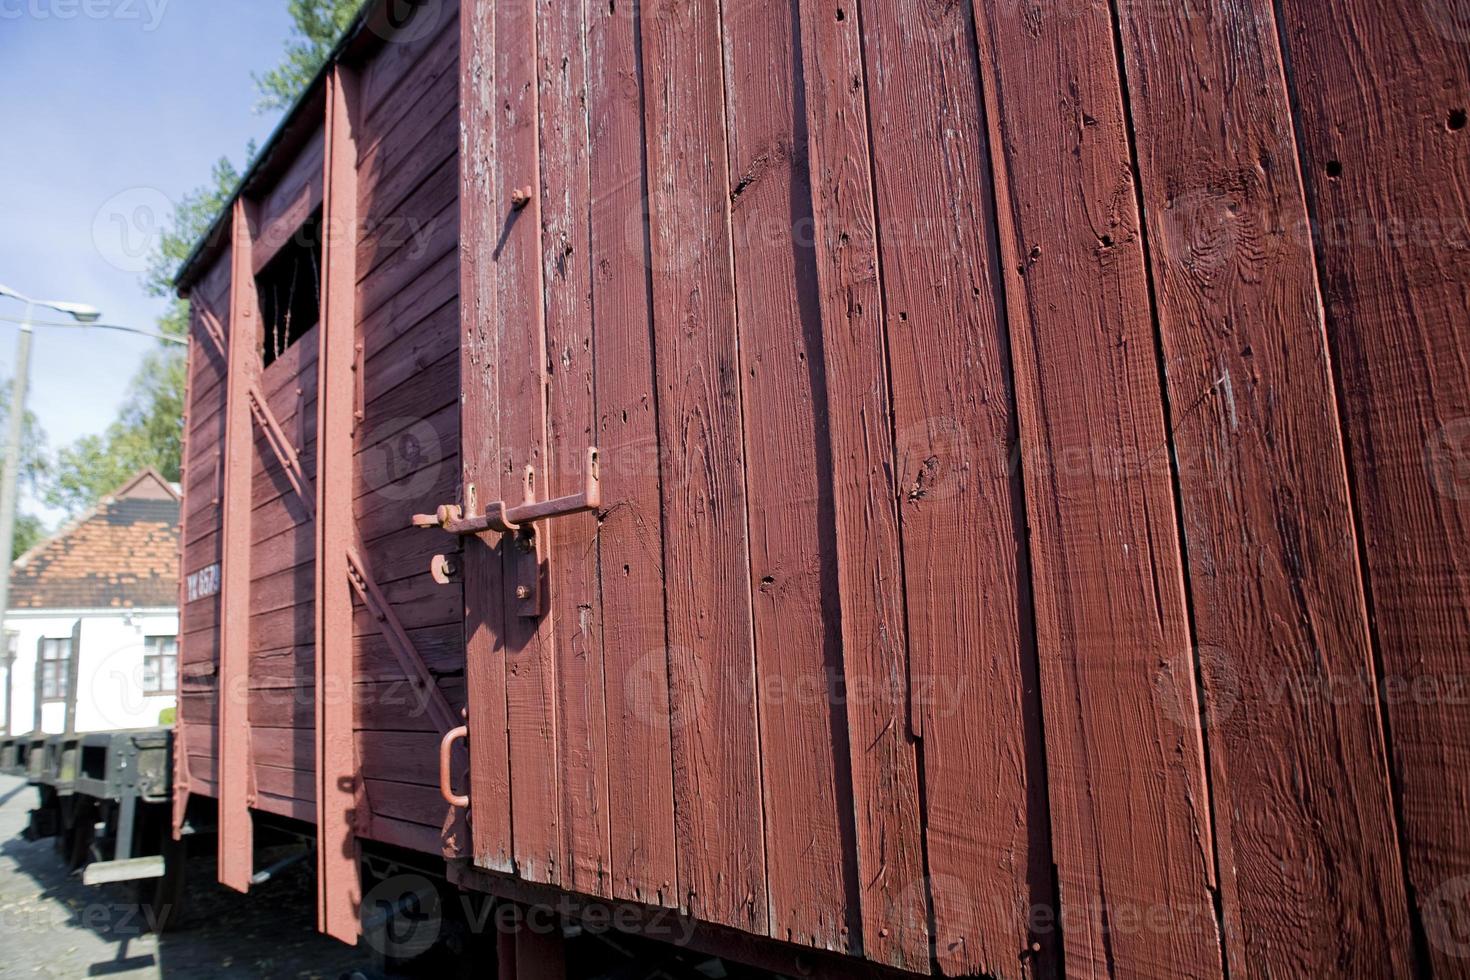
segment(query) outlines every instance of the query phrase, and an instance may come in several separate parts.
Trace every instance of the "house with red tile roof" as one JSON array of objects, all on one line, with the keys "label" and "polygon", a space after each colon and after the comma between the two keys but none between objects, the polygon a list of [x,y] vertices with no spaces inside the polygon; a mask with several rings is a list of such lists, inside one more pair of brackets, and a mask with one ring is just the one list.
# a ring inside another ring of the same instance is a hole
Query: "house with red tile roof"
[{"label": "house with red tile roof", "polygon": [[153,726],[175,705],[178,619],[178,563],[180,495],[159,473],[148,468],[16,561],[11,570],[10,609],[4,614],[5,651],[3,732],[10,734],[100,731]]}]

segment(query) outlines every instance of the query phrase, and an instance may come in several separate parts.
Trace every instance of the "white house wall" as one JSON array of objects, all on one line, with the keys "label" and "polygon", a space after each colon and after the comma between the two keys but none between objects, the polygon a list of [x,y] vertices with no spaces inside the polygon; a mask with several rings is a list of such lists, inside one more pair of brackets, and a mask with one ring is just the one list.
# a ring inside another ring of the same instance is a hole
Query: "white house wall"
[{"label": "white house wall", "polygon": [[[80,621],[76,731],[84,732],[157,726],[162,712],[175,706],[174,691],[149,696],[143,693],[145,637],[177,635],[178,619],[176,610],[132,610],[39,610],[34,613],[12,610],[5,622],[5,629],[19,634],[11,688],[10,734],[30,733],[34,719],[36,663],[40,638],[71,638],[76,622]],[[42,705],[42,731],[59,734],[65,729],[65,702],[48,702]]]}]

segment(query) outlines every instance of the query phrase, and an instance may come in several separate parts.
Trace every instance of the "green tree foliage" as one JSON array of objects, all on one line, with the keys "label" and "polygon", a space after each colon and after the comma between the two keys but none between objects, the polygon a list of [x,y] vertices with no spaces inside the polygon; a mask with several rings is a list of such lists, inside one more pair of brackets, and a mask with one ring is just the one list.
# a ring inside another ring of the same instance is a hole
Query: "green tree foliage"
[{"label": "green tree foliage", "polygon": [[[89,507],[143,467],[153,466],[170,482],[180,479],[186,364],[182,346],[162,343],[146,359],[130,382],[120,415],[102,434],[87,436],[59,451],[42,496],[48,504],[75,513]],[[142,284],[153,296],[172,297],[167,311],[159,320],[159,332],[183,338],[188,333],[189,303],[173,295],[174,275],[232,197],[242,175],[226,157],[216,163],[208,183],[179,199],[151,256]],[[256,79],[264,109],[289,106],[314,76],[364,0],[288,0],[294,29],[279,66]],[[247,159],[255,157],[254,145],[247,148]]]},{"label": "green tree foliage", "polygon": [[284,57],[278,66],[262,75],[254,76],[261,97],[258,106],[261,111],[284,108],[292,104],[301,92],[315,76],[338,39],[346,29],[362,5],[363,0],[289,0],[289,10],[294,26],[294,34],[287,44]]}]

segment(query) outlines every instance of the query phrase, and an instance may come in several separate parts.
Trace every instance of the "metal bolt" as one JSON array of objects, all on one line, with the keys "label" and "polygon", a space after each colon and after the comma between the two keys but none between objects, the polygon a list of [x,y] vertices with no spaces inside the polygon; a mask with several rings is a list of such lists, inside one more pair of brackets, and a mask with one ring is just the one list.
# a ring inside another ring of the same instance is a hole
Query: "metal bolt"
[{"label": "metal bolt", "polygon": [[510,198],[511,207],[515,210],[521,210],[531,201],[533,192],[531,186],[525,186],[512,191]]},{"label": "metal bolt", "polygon": [[525,585],[518,585],[515,590],[516,598],[523,600],[529,598],[531,594],[531,590],[529,586]]}]

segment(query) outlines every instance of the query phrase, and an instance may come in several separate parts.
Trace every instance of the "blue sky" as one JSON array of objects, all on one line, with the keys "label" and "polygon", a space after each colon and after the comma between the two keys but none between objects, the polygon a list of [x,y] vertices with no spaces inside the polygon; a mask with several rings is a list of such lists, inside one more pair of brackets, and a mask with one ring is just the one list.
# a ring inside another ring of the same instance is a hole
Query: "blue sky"
[{"label": "blue sky", "polygon": [[[34,297],[88,302],[102,309],[106,321],[151,329],[166,303],[143,292],[137,270],[151,230],[151,215],[208,179],[212,163],[223,154],[242,167],[248,140],[265,141],[280,113],[257,114],[252,71],[262,72],[277,63],[290,29],[285,0],[0,0],[0,283]],[[39,328],[33,355],[29,407],[39,418],[53,448],[106,427],[114,417],[133,372],[152,341],[122,333]],[[13,372],[17,324],[0,319],[0,377]],[[0,316],[20,316],[22,305],[0,297]],[[31,504],[25,508],[54,524],[58,516]]]}]

